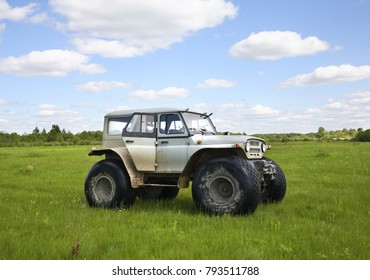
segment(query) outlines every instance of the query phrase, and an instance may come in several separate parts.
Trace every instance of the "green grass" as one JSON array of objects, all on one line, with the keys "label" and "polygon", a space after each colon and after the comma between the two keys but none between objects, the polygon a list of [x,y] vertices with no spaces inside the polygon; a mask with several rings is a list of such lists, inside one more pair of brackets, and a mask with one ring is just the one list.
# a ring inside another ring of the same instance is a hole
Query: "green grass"
[{"label": "green grass", "polygon": [[209,216],[198,213],[192,201],[190,189],[181,190],[178,197],[173,201],[153,202],[137,200],[133,207],[127,210],[110,210],[89,208],[86,202],[83,189],[85,176],[91,167],[100,158],[87,156],[90,147],[52,147],[0,148],[0,259],[321,259],[370,259],[370,143],[336,142],[295,142],[273,144],[273,149],[265,155],[280,164],[286,175],[288,187],[285,199],[279,204],[259,205],[255,213],[248,216]]}]

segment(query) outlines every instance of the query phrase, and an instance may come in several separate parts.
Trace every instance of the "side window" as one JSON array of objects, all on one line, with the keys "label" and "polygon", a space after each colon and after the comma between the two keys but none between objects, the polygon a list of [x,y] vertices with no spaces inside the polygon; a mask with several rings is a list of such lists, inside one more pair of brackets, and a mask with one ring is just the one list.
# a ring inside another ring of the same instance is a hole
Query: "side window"
[{"label": "side window", "polygon": [[126,126],[130,119],[130,117],[118,117],[116,118],[112,118],[108,120],[108,135],[121,135],[124,128]]},{"label": "side window", "polygon": [[165,136],[163,135],[170,136],[183,135],[187,132],[186,131],[184,124],[179,115],[180,114],[162,114],[160,117],[159,127],[159,131],[160,135]]},{"label": "side window", "polygon": [[154,137],[155,135],[155,119],[154,115],[139,114],[135,114],[127,125],[123,131],[123,135],[125,136],[142,137]]}]

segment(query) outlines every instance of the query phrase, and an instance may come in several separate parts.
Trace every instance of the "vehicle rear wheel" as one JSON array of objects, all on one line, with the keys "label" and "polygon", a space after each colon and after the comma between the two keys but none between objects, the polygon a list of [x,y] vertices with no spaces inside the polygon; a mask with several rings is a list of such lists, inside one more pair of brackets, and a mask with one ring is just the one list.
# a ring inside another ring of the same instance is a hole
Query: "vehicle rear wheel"
[{"label": "vehicle rear wheel", "polygon": [[259,183],[255,169],[243,159],[235,156],[226,158],[215,158],[203,164],[196,173],[193,182],[192,191],[193,199],[197,207],[202,211],[212,214],[244,214],[254,212],[261,198]]},{"label": "vehicle rear wheel", "polygon": [[102,160],[94,165],[86,177],[85,186],[85,195],[89,205],[93,207],[101,207],[112,208],[120,206],[121,203],[126,206],[130,206],[135,202],[136,196],[136,192],[131,186],[130,180],[127,173],[121,163],[115,160]]}]

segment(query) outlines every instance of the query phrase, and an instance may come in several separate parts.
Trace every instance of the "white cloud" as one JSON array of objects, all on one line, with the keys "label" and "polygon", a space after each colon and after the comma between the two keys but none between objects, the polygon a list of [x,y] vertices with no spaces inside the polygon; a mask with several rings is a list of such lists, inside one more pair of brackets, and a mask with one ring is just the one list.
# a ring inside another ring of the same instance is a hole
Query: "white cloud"
[{"label": "white cloud", "polygon": [[[336,130],[346,128],[348,129],[361,127],[365,129],[369,128],[370,118],[370,102],[367,98],[370,97],[370,91],[365,91],[348,94],[334,99],[327,100],[326,104],[313,108],[309,108],[298,111],[294,108],[281,110],[264,104],[260,104],[248,106],[219,105],[214,105],[208,104],[208,108],[212,106],[213,118],[212,118],[219,131],[246,132],[249,134],[262,133],[288,133],[292,132],[301,133],[316,132],[318,127],[322,126],[327,130]],[[226,112],[229,117],[225,117],[225,110]]]},{"label": "white cloud", "polygon": [[129,94],[129,98],[131,99],[152,100],[163,100],[176,99],[185,98],[189,95],[189,91],[187,89],[183,88],[172,87],[168,87],[159,91],[149,90],[138,90],[134,92]]},{"label": "white cloud", "polygon": [[49,104],[43,104],[39,106],[37,116],[42,117],[56,117],[75,116],[79,113],[75,112],[69,110],[55,105]]},{"label": "white cloud", "polygon": [[105,81],[99,81],[97,82],[90,82],[82,84],[79,84],[75,86],[76,90],[86,92],[95,92],[93,93],[99,92],[112,90],[119,89],[127,89],[132,87],[132,84],[115,81],[109,81],[111,82]]},{"label": "white cloud", "polygon": [[211,105],[208,103],[204,102],[202,103],[198,103],[193,106],[192,107],[191,109],[195,111],[203,112],[210,111],[211,109]]},{"label": "white cloud", "polygon": [[113,107],[105,108],[104,111],[106,113],[108,113],[116,111],[121,111],[128,110],[131,108],[127,106],[115,106]]},{"label": "white cloud", "polygon": [[366,104],[370,103],[370,91],[360,91],[362,92],[357,92],[352,94],[348,96],[349,100],[349,103],[353,105]]},{"label": "white cloud", "polygon": [[89,58],[76,52],[63,50],[48,50],[44,51],[33,51],[26,55],[19,57],[8,57],[0,60],[0,73],[10,73],[22,76],[45,76],[62,77],[73,71],[78,71],[87,74],[96,74],[105,72],[105,70],[102,66],[95,64],[89,64],[88,62]]},{"label": "white cloud", "polygon": [[73,0],[50,0],[50,5],[54,11],[65,17],[64,29],[71,34],[71,41],[79,51],[88,54],[98,54],[108,57],[130,57],[139,56],[160,49],[167,48],[174,43],[179,42],[188,36],[202,29],[211,28],[223,23],[226,18],[231,19],[237,15],[237,8],[230,2],[223,0],[204,1],[194,0],[177,0],[135,1],[130,0],[112,1],[108,3],[103,0],[97,0],[84,3]]},{"label": "white cloud", "polygon": [[0,105],[4,105],[8,103],[5,99],[0,98]]},{"label": "white cloud", "polygon": [[283,88],[299,86],[315,85],[345,82],[350,82],[365,79],[370,79],[370,65],[356,66],[346,64],[338,66],[333,66],[321,67],[317,68],[311,73],[305,74],[301,74],[291,78],[279,84],[279,88]]},{"label": "white cloud", "polygon": [[78,50],[83,53],[92,55],[95,54],[99,54],[105,57],[133,57],[140,56],[148,52],[154,51],[157,48],[149,44],[141,46],[131,46],[130,44],[126,44],[121,41],[117,40],[107,40],[91,38],[74,38],[71,42],[75,45]]},{"label": "white cloud", "polygon": [[338,101],[331,101],[324,107],[327,109],[332,109],[337,110],[348,109],[349,107],[348,105]]},{"label": "white cloud", "polygon": [[226,103],[228,104],[223,104],[221,105],[221,109],[228,109],[226,110],[233,109],[241,109],[245,108],[245,104],[243,103]]},{"label": "white cloud", "polygon": [[[27,125],[28,129],[33,129],[36,125],[39,129],[46,128],[47,131],[53,124],[57,124],[61,129],[63,128],[74,133],[76,132],[80,132],[84,130],[90,130],[101,129],[102,121],[101,117],[97,122],[94,118],[89,117],[85,117],[79,112],[66,107],[47,103],[36,106],[34,116]],[[23,127],[26,124],[22,124]]]},{"label": "white cloud", "polygon": [[6,0],[0,0],[0,20],[4,20],[19,21],[26,19],[29,16],[34,13],[37,8],[38,5],[34,3],[31,3],[25,6],[21,7],[14,7],[14,8],[9,5]]},{"label": "white cloud", "polygon": [[311,114],[320,112],[320,109],[316,108],[308,108],[308,109],[304,111],[304,113]]},{"label": "white cloud", "polygon": [[274,116],[278,115],[280,112],[279,110],[273,109],[269,107],[258,104],[250,109],[251,112],[256,115]]},{"label": "white cloud", "polygon": [[257,33],[253,33],[245,39],[238,42],[231,47],[229,52],[232,56],[245,59],[256,60],[277,60],[286,57],[290,57],[312,55],[322,51],[325,51],[329,49],[329,44],[326,42],[321,40],[315,36],[310,36],[303,39],[300,34],[290,31],[265,31]]},{"label": "white cloud", "polygon": [[201,83],[199,83],[196,87],[200,89],[219,88],[228,88],[236,86],[238,83],[235,81],[231,81],[220,79],[216,79],[212,78],[206,80]]}]

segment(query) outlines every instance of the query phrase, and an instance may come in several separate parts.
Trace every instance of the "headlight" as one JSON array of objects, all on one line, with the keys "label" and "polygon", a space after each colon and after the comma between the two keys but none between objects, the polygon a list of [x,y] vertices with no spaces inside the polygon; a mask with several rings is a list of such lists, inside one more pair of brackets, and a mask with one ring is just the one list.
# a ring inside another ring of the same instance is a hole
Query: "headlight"
[{"label": "headlight", "polygon": [[272,147],[269,145],[267,145],[263,143],[261,146],[262,152],[264,153],[269,149]]},{"label": "headlight", "polygon": [[266,152],[268,148],[266,144],[262,144],[261,147],[262,152],[265,153]]}]

